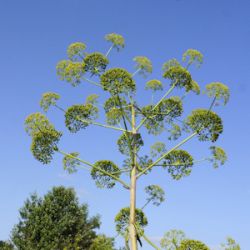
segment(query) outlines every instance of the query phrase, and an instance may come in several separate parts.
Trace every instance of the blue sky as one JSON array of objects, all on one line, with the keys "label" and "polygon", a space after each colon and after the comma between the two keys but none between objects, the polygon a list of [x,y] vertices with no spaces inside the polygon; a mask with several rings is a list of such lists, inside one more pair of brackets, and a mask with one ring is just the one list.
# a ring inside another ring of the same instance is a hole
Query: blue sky
[{"label": "blue sky", "polygon": [[[18,209],[22,206],[25,199],[34,191],[41,195],[45,194],[52,186],[61,185],[75,187],[81,201],[89,204],[90,214],[101,214],[102,220],[101,231],[111,236],[115,235],[113,219],[120,208],[128,205],[129,194],[118,187],[110,191],[97,189],[87,172],[80,171],[75,175],[68,176],[62,169],[61,157],[57,155],[49,166],[43,166],[33,158],[30,152],[30,138],[24,133],[24,119],[30,113],[39,111],[39,101],[43,92],[52,91],[60,93],[62,97],[61,105],[65,106],[82,102],[89,93],[99,93],[96,88],[85,83],[76,89],[57,79],[55,68],[58,61],[65,58],[67,46],[72,42],[81,41],[86,43],[89,51],[98,51],[105,52],[109,47],[103,38],[105,34],[113,32],[122,34],[126,41],[126,48],[118,54],[113,50],[110,58],[111,64],[126,68],[133,72],[133,56],[144,55],[152,59],[154,71],[151,77],[156,78],[160,76],[162,63],[174,57],[180,59],[183,52],[189,48],[199,49],[204,55],[204,63],[200,70],[191,69],[194,79],[198,81],[203,89],[208,82],[220,81],[228,85],[231,91],[231,98],[228,106],[215,108],[224,120],[224,132],[217,144],[226,150],[229,158],[227,165],[215,170],[207,163],[195,167],[190,177],[177,182],[170,179],[165,172],[155,171],[149,176],[139,181],[138,206],[143,203],[143,186],[150,184],[160,184],[166,190],[167,200],[160,208],[149,207],[145,210],[150,224],[146,231],[147,235],[156,241],[169,229],[175,228],[184,230],[188,237],[201,240],[210,246],[217,247],[229,234],[241,244],[243,250],[249,249],[250,215],[250,170],[248,166],[249,146],[249,88],[250,28],[249,1],[237,0],[224,1],[206,0],[127,0],[85,1],[75,0],[33,1],[29,0],[17,1],[2,1],[0,9],[0,55],[1,111],[0,136],[1,140],[0,193],[0,239],[7,239],[13,226],[18,220]],[[115,132],[93,127],[71,136],[63,127],[63,116],[55,110],[48,112],[49,118],[55,123],[58,129],[65,130],[65,136],[60,144],[67,151],[80,151],[83,158],[92,162],[101,159],[112,159],[119,163],[123,160],[114,145],[119,135]],[[209,144],[200,142],[195,139],[184,147],[197,156],[206,156]],[[198,97],[191,95],[185,102],[187,110],[196,107],[209,107],[209,100],[206,96]],[[145,101],[144,87],[145,79],[137,77],[139,102]],[[151,249],[146,246],[142,249]]]}]

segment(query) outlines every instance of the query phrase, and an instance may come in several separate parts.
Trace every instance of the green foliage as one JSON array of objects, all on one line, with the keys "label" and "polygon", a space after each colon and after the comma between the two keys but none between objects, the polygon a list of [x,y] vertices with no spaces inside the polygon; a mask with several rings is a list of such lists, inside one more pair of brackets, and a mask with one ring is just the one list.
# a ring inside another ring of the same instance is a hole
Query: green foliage
[{"label": "green foliage", "polygon": [[77,172],[77,168],[80,164],[80,161],[76,159],[75,160],[75,156],[77,158],[79,155],[79,153],[75,152],[71,152],[73,153],[69,153],[69,155],[65,155],[63,159],[63,164],[64,170],[65,170],[70,174]]},{"label": "green foliage", "polygon": [[138,151],[140,147],[144,145],[144,143],[140,134],[134,134],[126,132],[124,132],[120,137],[117,142],[117,143],[119,150],[122,154],[129,155],[131,154],[131,148],[135,148],[137,152]]},{"label": "green foliage", "polygon": [[102,74],[105,70],[109,62],[109,61],[106,56],[105,57],[102,53],[96,52],[89,54],[84,58],[85,67],[85,71],[91,73],[91,75],[98,75]]},{"label": "green foliage", "polygon": [[62,135],[62,133],[57,131],[54,129],[49,129],[51,130],[46,130],[39,132],[35,133],[32,137],[31,151],[32,151],[34,157],[38,160],[44,164],[46,164],[50,163],[53,157],[54,152],[57,151],[57,145]]},{"label": "green foliage", "polygon": [[170,134],[168,138],[170,140],[177,140],[181,135],[181,128],[178,124],[172,123],[171,122],[171,127],[172,128],[168,129],[168,131]]},{"label": "green foliage", "polygon": [[89,249],[90,250],[115,250],[114,247],[114,239],[112,238],[106,237],[105,235],[101,234],[102,235],[98,235],[93,241]]},{"label": "green foliage", "polygon": [[146,118],[147,118],[144,123],[144,125],[147,130],[149,134],[158,135],[163,132],[164,128],[164,122],[163,124],[164,118],[164,117],[160,112],[160,111],[159,107],[155,108],[154,109],[154,105],[145,105],[141,110],[142,115]]},{"label": "green foliage", "polygon": [[65,115],[65,124],[67,128],[68,128],[70,132],[75,133],[79,131],[81,129],[85,129],[89,124],[88,120],[89,121],[93,120],[97,118],[98,110],[97,108],[90,103],[86,103],[88,104],[74,105],[72,106],[67,109]]},{"label": "green foliage", "polygon": [[195,94],[199,95],[200,93],[200,86],[199,85],[196,81],[192,80],[191,85],[192,83],[192,87],[191,92],[192,90]]},{"label": "green foliage", "polygon": [[97,187],[102,188],[107,188],[109,189],[114,187],[116,183],[114,179],[108,175],[98,169],[104,170],[104,171],[109,173],[118,178],[119,178],[120,174],[119,167],[112,162],[113,161],[105,160],[100,160],[102,161],[97,161],[94,165],[96,166],[92,168],[91,173],[92,178],[94,179],[97,186]]},{"label": "green foliage", "polygon": [[147,119],[144,124],[144,125],[148,131],[149,134],[159,135],[164,129],[164,120],[169,123],[170,122],[175,118],[181,116],[183,112],[183,108],[181,99],[178,97],[173,96],[169,98],[162,101],[156,108],[152,105],[148,105],[142,108],[141,112]]},{"label": "green foliage", "polygon": [[213,82],[211,83],[206,85],[206,89],[205,93],[210,97],[214,98],[215,96],[216,100],[222,100],[224,105],[228,102],[230,95],[229,88],[225,85],[223,83],[217,82]]},{"label": "green foliage", "polygon": [[199,241],[195,240],[192,240],[186,239],[181,242],[180,247],[177,248],[177,250],[188,250],[186,249],[195,250],[210,250],[205,244]]},{"label": "green foliage", "polygon": [[54,127],[49,121],[46,116],[40,113],[33,113],[26,118],[25,123],[25,129],[26,131],[32,138],[31,150],[34,157],[38,160],[44,164],[47,164],[51,162],[53,154],[57,149],[57,145],[62,135],[62,133],[57,131]]},{"label": "green foliage", "polygon": [[37,113],[33,113],[28,116],[25,120],[25,129],[26,133],[30,136],[32,136],[38,132],[42,132],[41,131],[54,129],[54,127],[49,121],[45,115],[38,112]]},{"label": "green foliage", "polygon": [[13,247],[12,243],[5,241],[0,241],[0,250],[14,250],[14,245]]},{"label": "green foliage", "polygon": [[233,238],[229,237],[228,237],[226,242],[225,244],[221,244],[222,249],[225,250],[241,250],[241,248],[239,244],[237,243],[236,242]]},{"label": "green foliage", "polygon": [[40,101],[40,106],[43,110],[43,111],[47,112],[50,107],[50,106],[54,106],[56,105],[56,101],[60,99],[60,95],[56,93],[48,92],[46,93],[44,93],[41,100]]},{"label": "green foliage", "polygon": [[150,153],[152,157],[160,156],[164,153],[166,152],[166,145],[162,142],[158,142],[154,143],[153,145],[151,145],[150,149],[151,147]]},{"label": "green foliage", "polygon": [[110,125],[114,125],[119,124],[122,118],[122,116],[126,111],[128,114],[128,105],[124,97],[113,96],[106,100],[106,101],[104,104],[104,109],[106,113],[106,119],[108,124]]},{"label": "green foliage", "polygon": [[171,59],[165,62],[162,67],[163,72],[169,71],[168,70],[172,67],[178,67],[182,65],[174,58],[172,59]]},{"label": "green foliage", "polygon": [[199,68],[203,62],[203,55],[198,51],[194,49],[188,49],[183,55],[183,59],[182,57],[183,62],[187,62],[189,67],[192,64],[196,64],[196,68],[197,67]]},{"label": "green foliage", "polygon": [[90,104],[95,105],[97,102],[97,98],[98,100],[99,95],[95,94],[90,94],[92,95],[89,95],[86,99],[85,103],[88,104]]},{"label": "green foliage", "polygon": [[[119,213],[116,215],[115,220],[116,226],[116,230],[120,235],[124,236],[126,235],[128,231],[129,221],[130,208],[128,207],[121,209]],[[143,232],[143,228],[148,225],[148,221],[145,215],[141,209],[137,209],[135,210],[136,222],[136,227],[140,229],[141,232]],[[139,231],[138,233],[140,233]]]},{"label": "green foliage", "polygon": [[156,80],[158,79],[154,79],[149,81],[146,83],[146,89],[150,89],[154,91],[154,92],[159,90],[163,90],[163,86],[161,82],[162,81]]},{"label": "green foliage", "polygon": [[212,154],[212,158],[208,159],[213,163],[213,167],[218,169],[219,165],[224,165],[227,160],[227,156],[225,152],[222,148],[214,146],[211,146],[210,149]]},{"label": "green foliage", "polygon": [[152,64],[150,60],[146,57],[142,56],[136,56],[138,57],[134,57],[133,61],[137,62],[135,67],[138,71],[140,69],[139,73],[143,75],[144,76],[148,75],[146,74],[148,73],[152,73]]},{"label": "green foliage", "polygon": [[88,218],[88,214],[87,205],[80,205],[75,193],[73,189],[61,187],[55,187],[41,199],[35,193],[28,199],[20,210],[20,221],[14,228],[12,235],[12,239],[17,249],[34,250],[34,249],[41,250],[64,249],[88,250],[96,236],[94,230],[100,226],[99,217]]},{"label": "green foliage", "polygon": [[86,45],[84,43],[80,42],[76,42],[71,44],[70,44],[67,50],[67,54],[69,59],[73,61],[83,60],[83,59],[85,55],[85,54],[84,50],[86,49]]},{"label": "green foliage", "polygon": [[145,186],[145,191],[148,195],[147,202],[151,202],[152,200],[152,204],[156,206],[159,206],[163,201],[164,203],[165,197],[165,193],[164,191],[160,186],[156,185],[150,185],[146,187]]},{"label": "green foliage", "polygon": [[105,37],[106,40],[112,43],[115,48],[119,51],[122,48],[124,48],[125,44],[123,36],[120,35],[115,33],[110,33],[112,34],[107,34]]},{"label": "green foliage", "polygon": [[166,250],[175,250],[179,248],[181,243],[185,238],[185,233],[181,230],[169,230],[171,231],[166,232],[160,242],[162,248]]},{"label": "green foliage", "polygon": [[59,79],[65,81],[69,83],[74,87],[78,86],[80,83],[85,73],[85,63],[83,62],[73,62],[69,60],[63,60],[58,63],[56,68]]},{"label": "green foliage", "polygon": [[181,66],[173,66],[171,67],[170,67],[164,72],[163,77],[171,80],[171,86],[175,85],[178,88],[185,88],[185,89],[187,92],[191,90],[192,90],[193,86],[191,74],[189,73],[187,69],[186,69]]},{"label": "green foliage", "polygon": [[108,69],[104,74],[101,75],[101,86],[102,84],[104,90],[110,92],[110,93],[115,95],[121,93],[126,93],[135,91],[136,87],[134,80],[132,78],[131,74],[126,71],[125,69],[119,68]]},{"label": "green foliage", "polygon": [[187,151],[179,149],[173,151],[172,152],[165,156],[163,165],[168,171],[172,177],[173,179],[178,180],[183,177],[188,176],[191,172],[193,164],[193,158]]},{"label": "green foliage", "polygon": [[193,131],[198,133],[198,137],[200,141],[209,141],[215,142],[223,131],[223,126],[221,118],[214,112],[209,110],[201,109],[197,109],[193,111],[192,111],[191,115],[187,117],[187,124]]}]

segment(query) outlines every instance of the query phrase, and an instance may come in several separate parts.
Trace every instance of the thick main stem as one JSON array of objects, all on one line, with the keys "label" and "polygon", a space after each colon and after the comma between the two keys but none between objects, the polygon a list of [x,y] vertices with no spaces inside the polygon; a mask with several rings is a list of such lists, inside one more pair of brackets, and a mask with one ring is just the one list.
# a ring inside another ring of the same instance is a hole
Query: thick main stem
[{"label": "thick main stem", "polygon": [[[135,226],[136,222],[136,217],[135,213],[136,209],[136,177],[137,173],[136,168],[136,146],[135,144],[131,146],[133,151],[132,158],[131,174],[130,197],[130,208],[129,227],[129,234],[131,250],[137,250],[137,234]],[[132,133],[134,137],[136,133],[135,120],[135,112],[134,105],[132,105],[132,120],[131,118],[132,126]]]}]

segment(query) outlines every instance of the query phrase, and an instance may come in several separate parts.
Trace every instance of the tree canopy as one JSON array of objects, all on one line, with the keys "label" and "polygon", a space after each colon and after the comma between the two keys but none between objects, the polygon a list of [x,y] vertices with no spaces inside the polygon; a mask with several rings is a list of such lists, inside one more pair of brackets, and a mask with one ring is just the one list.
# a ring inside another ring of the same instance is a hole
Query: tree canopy
[{"label": "tree canopy", "polygon": [[42,198],[36,194],[32,194],[30,198],[25,201],[24,205],[20,210],[20,219],[18,224],[14,228],[12,234],[12,241],[19,250],[32,250],[36,249],[47,250],[56,250],[60,249],[64,250],[69,249],[89,250],[91,245],[97,236],[94,230],[99,228],[100,224],[99,216],[96,216],[89,218],[87,205],[80,205],[75,193],[73,189],[62,187],[55,187]]}]

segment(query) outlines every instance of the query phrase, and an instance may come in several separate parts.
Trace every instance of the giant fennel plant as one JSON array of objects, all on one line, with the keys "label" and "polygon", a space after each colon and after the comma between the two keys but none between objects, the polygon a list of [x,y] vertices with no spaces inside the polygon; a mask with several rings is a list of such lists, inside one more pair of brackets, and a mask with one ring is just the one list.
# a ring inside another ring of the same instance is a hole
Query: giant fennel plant
[{"label": "giant fennel plant", "polygon": [[[144,206],[139,209],[136,205],[136,199],[137,181],[152,171],[162,168],[174,179],[178,180],[190,174],[194,164],[206,160],[210,161],[215,168],[225,163],[227,156],[222,148],[214,145],[223,131],[222,119],[212,109],[220,103],[227,104],[229,97],[229,90],[227,86],[219,82],[208,83],[203,91],[211,100],[207,108],[193,109],[188,116],[184,117],[183,103],[189,95],[199,95],[201,91],[198,83],[194,80],[189,71],[191,66],[200,67],[203,61],[203,56],[198,50],[188,49],[183,55],[182,62],[172,58],[162,65],[163,75],[157,79],[148,79],[153,69],[151,61],[147,57],[138,56],[133,59],[136,70],[132,73],[123,68],[109,68],[111,51],[121,51],[125,45],[124,39],[121,35],[113,33],[104,37],[111,45],[106,54],[99,52],[90,53],[86,51],[87,46],[81,42],[77,42],[70,45],[67,50],[68,59],[60,61],[56,68],[58,77],[74,87],[80,87],[82,82],[89,83],[97,91],[101,92],[106,99],[104,103],[98,105],[98,94],[87,96],[84,103],[76,104],[66,108],[60,106],[59,102],[60,96],[56,93],[44,93],[39,104],[45,113],[52,107],[62,111],[65,119],[65,126],[72,133],[77,133],[91,125],[114,130],[120,135],[117,141],[118,150],[125,156],[124,164],[120,167],[110,159],[100,160],[94,163],[80,157],[80,152],[64,152],[59,143],[63,134],[54,127],[45,114],[39,112],[30,114],[25,121],[25,129],[32,139],[31,150],[35,158],[43,164],[49,164],[55,153],[61,154],[63,158],[63,167],[70,173],[75,172],[79,166],[87,167],[90,172],[91,177],[95,180],[97,187],[109,189],[120,183],[130,194],[130,203],[127,208],[122,208],[115,218],[116,230],[125,240],[126,249],[136,250],[141,237],[154,248],[159,249],[144,233],[144,227],[149,223],[142,209],[150,203],[157,206],[164,201],[164,192],[159,185],[150,185],[145,188],[148,197]],[[211,155],[201,160],[195,160],[192,155],[180,147],[195,137],[200,141],[211,141]],[[140,105],[140,98],[136,101],[137,91],[136,79],[142,79],[145,83],[145,91],[151,91],[152,95],[157,96],[162,92],[162,96],[156,102],[153,97],[146,106]],[[149,136],[156,137],[162,133],[167,133],[166,140],[177,141],[172,148],[167,149],[164,142],[157,141],[150,147],[144,144],[144,137]],[[98,115],[101,111],[105,114],[106,120],[101,122]],[[142,148],[150,148],[150,153],[146,155],[141,154]],[[174,92],[182,94],[173,96]],[[131,177],[128,183],[126,176]]]}]

